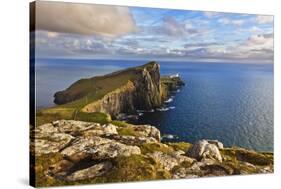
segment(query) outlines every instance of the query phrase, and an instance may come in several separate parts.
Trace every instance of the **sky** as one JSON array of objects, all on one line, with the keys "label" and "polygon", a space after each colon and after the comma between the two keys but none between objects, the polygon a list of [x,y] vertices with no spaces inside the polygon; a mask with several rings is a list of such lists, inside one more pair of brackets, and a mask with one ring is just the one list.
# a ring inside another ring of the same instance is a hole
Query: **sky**
[{"label": "sky", "polygon": [[257,15],[211,12],[181,10],[131,7],[109,6],[102,5],[49,2],[39,1],[36,5],[36,30],[31,33],[35,41],[35,54],[36,58],[60,58],[91,59],[146,59],[161,60],[198,61],[215,62],[219,61],[226,62],[238,62],[273,63],[273,16],[265,15]]}]

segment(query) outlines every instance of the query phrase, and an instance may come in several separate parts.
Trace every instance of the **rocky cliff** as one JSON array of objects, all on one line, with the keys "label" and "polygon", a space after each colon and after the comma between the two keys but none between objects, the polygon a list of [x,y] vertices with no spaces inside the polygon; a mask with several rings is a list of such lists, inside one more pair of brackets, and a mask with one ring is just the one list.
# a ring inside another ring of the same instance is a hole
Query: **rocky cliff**
[{"label": "rocky cliff", "polygon": [[36,174],[36,186],[45,186],[66,185],[94,183],[134,181],[160,179],[185,178],[248,174],[267,173],[273,173],[273,153],[262,153],[236,147],[230,148],[225,148],[221,142],[214,140],[201,140],[193,144],[183,142],[175,143],[162,143],[160,139],[160,131],[155,127],[148,125],[134,125],[118,121],[114,121],[104,124],[70,120],[59,120],[41,125],[31,131],[35,133],[31,145],[32,153],[36,159],[34,167]]},{"label": "rocky cliff", "polygon": [[[81,111],[86,112],[98,112],[107,113],[114,117],[121,113],[134,113],[138,110],[151,110],[149,109],[160,107],[169,94],[169,91],[174,90],[178,87],[184,84],[179,77],[160,77],[160,65],[155,62],[150,62],[142,66],[127,69],[100,77],[92,77],[94,78],[80,80],[71,85],[68,89],[58,92],[54,95],[55,98],[54,103],[61,104],[70,103],[74,101],[81,101]],[[110,79],[112,83],[108,82]]]}]

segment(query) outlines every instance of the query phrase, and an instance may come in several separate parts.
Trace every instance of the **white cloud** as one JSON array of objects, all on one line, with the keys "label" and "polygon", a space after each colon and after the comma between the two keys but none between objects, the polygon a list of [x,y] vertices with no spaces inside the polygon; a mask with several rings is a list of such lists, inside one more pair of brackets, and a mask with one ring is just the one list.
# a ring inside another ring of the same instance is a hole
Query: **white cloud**
[{"label": "white cloud", "polygon": [[226,18],[222,18],[218,20],[219,23],[224,24],[229,24],[230,22],[230,20]]},{"label": "white cloud", "polygon": [[252,26],[249,30],[250,32],[255,33],[261,33],[259,32],[264,31],[260,28],[255,26]]},{"label": "white cloud", "polygon": [[163,24],[154,28],[154,31],[157,35],[162,34],[172,37],[176,37],[177,38],[190,35],[198,34],[203,32],[203,30],[196,28],[195,29],[192,23],[187,21],[182,23],[182,22],[177,21],[174,17],[170,16],[167,16],[163,18]]},{"label": "white cloud", "polygon": [[110,37],[114,37],[131,32],[135,31],[135,24],[132,15],[127,7],[112,6],[100,5],[80,4],[72,3],[54,2],[36,1],[36,29],[42,30],[46,30],[52,32],[72,33],[86,35],[93,35],[93,34]]},{"label": "white cloud", "polygon": [[207,18],[211,18],[220,14],[217,12],[216,12],[207,11],[203,13],[205,17],[206,16]]},{"label": "white cloud", "polygon": [[222,18],[218,20],[218,23],[225,24],[225,25],[230,24],[232,24],[236,26],[242,26],[245,22],[246,21],[241,19],[237,20],[231,20],[226,18]]},{"label": "white cloud", "polygon": [[233,20],[231,23],[234,25],[239,26],[243,25],[245,21],[243,20]]},{"label": "white cloud", "polygon": [[273,50],[273,35],[271,34],[265,34],[261,35],[253,35],[247,39],[247,41],[245,43],[246,48],[253,50],[261,50],[259,49]]},{"label": "white cloud", "polygon": [[273,22],[273,16],[270,16],[260,15],[256,17],[256,19],[257,23],[262,24],[272,24]]}]

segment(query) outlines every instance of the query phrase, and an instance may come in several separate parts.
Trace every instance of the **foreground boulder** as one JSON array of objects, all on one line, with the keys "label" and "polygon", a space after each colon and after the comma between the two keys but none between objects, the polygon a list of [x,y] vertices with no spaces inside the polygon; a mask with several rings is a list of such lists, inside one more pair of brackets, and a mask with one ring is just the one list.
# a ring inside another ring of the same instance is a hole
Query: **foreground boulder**
[{"label": "foreground boulder", "polygon": [[201,140],[197,142],[188,150],[187,155],[198,160],[204,159],[205,158],[210,159],[214,159],[220,161],[218,162],[222,162],[222,158],[219,150],[218,145],[214,144],[212,141],[210,142],[207,140]]}]

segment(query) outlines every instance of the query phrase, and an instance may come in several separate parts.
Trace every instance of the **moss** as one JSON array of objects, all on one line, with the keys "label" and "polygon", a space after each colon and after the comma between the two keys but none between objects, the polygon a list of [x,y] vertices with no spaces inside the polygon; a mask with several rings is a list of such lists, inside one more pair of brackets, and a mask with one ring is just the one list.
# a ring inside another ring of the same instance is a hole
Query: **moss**
[{"label": "moss", "polygon": [[172,148],[165,144],[161,143],[145,143],[140,146],[139,146],[141,150],[142,154],[152,153],[156,151],[159,151],[165,153],[169,153],[173,151],[173,148]]},{"label": "moss", "polygon": [[65,119],[73,119],[73,115],[75,111],[75,109],[71,108],[47,108],[49,109],[45,109],[39,110],[36,114],[36,124],[37,126],[40,125],[51,122],[56,120]]},{"label": "moss", "polygon": [[118,134],[122,136],[129,136],[127,135],[132,136],[141,136],[141,134],[137,131],[136,131],[134,127],[129,125],[130,124],[125,125],[125,124],[122,126],[117,128]]},{"label": "moss", "polygon": [[240,162],[238,168],[235,170],[240,174],[246,174],[244,173],[249,174],[254,174],[258,173],[258,169],[254,166],[250,166],[242,162]]},{"label": "moss", "polygon": [[191,143],[183,142],[176,142],[172,143],[167,143],[167,145],[171,147],[176,151],[181,150],[185,152],[187,152],[192,146],[192,144]]},{"label": "moss", "polygon": [[184,161],[182,162],[178,165],[174,166],[171,171],[171,173],[175,174],[175,173],[179,171],[179,169],[183,168],[187,168],[191,167],[193,163],[192,163],[189,161]]},{"label": "moss", "polygon": [[165,179],[171,178],[171,176],[169,172],[164,170],[160,165],[151,158],[143,155],[131,155],[133,156],[125,157],[121,157],[117,158],[114,162],[115,165],[112,171],[111,171],[103,177],[106,177],[108,182],[140,181],[146,180]]},{"label": "moss", "polygon": [[234,149],[230,148],[223,148],[225,149],[221,149],[220,152],[222,156],[224,161],[230,161],[235,162],[237,161],[236,156],[236,151]]},{"label": "moss", "polygon": [[36,187],[49,186],[54,186],[61,185],[65,184],[65,183],[61,181],[47,175],[46,174],[46,170],[48,170],[49,166],[54,164],[63,159],[62,155],[59,153],[53,153],[51,154],[47,154],[35,157],[35,164],[34,169],[35,173]]},{"label": "moss", "polygon": [[121,127],[127,127],[131,125],[125,122],[126,121],[113,120],[111,123],[116,126]]}]

